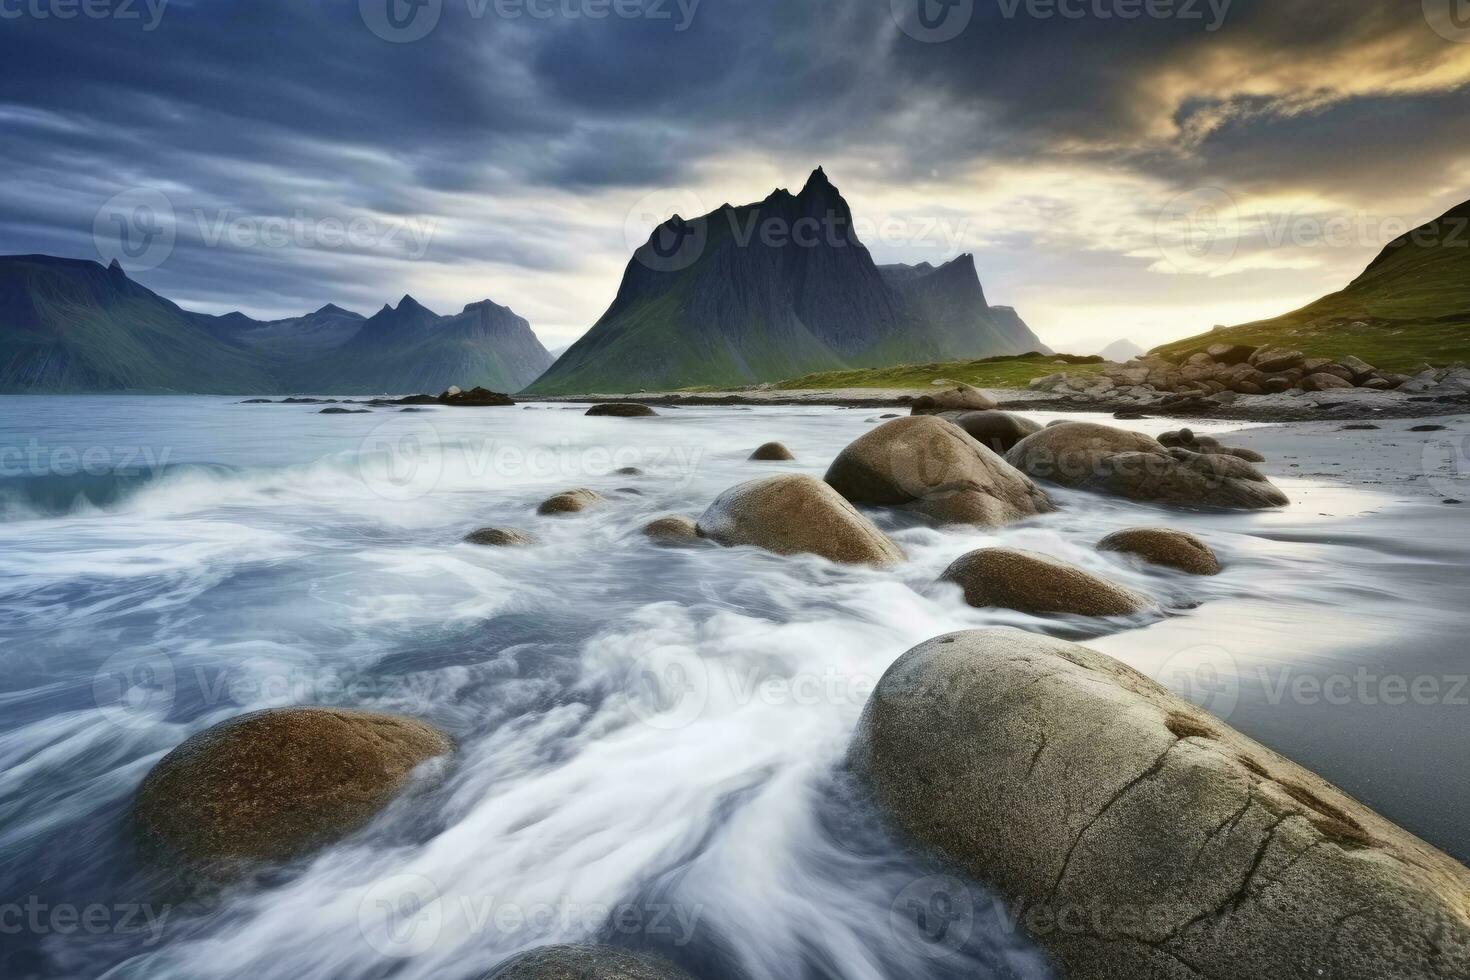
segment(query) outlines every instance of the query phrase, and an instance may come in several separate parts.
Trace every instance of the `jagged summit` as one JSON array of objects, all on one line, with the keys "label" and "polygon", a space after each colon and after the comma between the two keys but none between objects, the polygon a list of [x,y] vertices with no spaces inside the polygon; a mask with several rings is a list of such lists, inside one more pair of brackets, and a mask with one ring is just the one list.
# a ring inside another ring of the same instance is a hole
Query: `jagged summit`
[{"label": "jagged summit", "polygon": [[1017,317],[1001,322],[991,314],[969,253],[938,267],[879,267],[858,237],[849,206],[821,166],[811,172],[799,195],[780,188],[757,203],[719,209],[697,218],[673,217],[659,226],[629,261],[617,294],[604,316],[529,390],[548,393],[620,392],[699,385],[735,385],[771,381],[819,371],[1024,353],[1043,346]]}]

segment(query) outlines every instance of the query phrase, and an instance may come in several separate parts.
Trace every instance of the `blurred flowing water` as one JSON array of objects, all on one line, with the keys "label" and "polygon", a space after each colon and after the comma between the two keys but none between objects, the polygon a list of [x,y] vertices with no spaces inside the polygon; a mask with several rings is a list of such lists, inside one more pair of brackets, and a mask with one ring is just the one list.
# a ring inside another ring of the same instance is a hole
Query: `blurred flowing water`
[{"label": "blurred flowing water", "polygon": [[[878,411],[800,407],[662,409],[658,419],[591,418],[562,406],[324,416],[312,405],[246,405],[218,397],[7,397],[0,401],[0,968],[5,977],[475,978],[515,951],[548,942],[593,939],[657,951],[706,978],[1048,977],[1047,967],[997,900],[909,850],[876,820],[840,765],[866,697],[887,666],[913,644],[951,630],[1008,625],[1082,639],[1171,685],[1463,859],[1470,853],[1464,714],[1462,618],[1467,542],[1442,537],[1431,505],[1304,481],[1282,481],[1295,506],[1270,515],[1171,512],[1060,490],[1058,513],[997,531],[930,529],[890,513],[873,514],[913,560],[885,572],[737,549],[659,550],[638,532],[654,516],[698,513],[723,488],[779,471],[820,474],[842,446],[877,424]],[[404,796],[363,832],[304,861],[210,895],[182,895],[137,857],[127,823],[129,799],[151,765],[191,733],[249,710],[293,704],[328,704],[417,715],[451,732],[459,746],[442,779]],[[960,553],[996,543],[1051,553],[1154,596],[1161,612],[1103,626],[970,609],[934,579]],[[1229,567],[1213,580],[1145,569],[1092,548],[1108,532],[1141,523],[1183,527],[1207,537]],[[585,484],[611,502],[572,518],[539,518],[534,507],[552,493]],[[460,543],[467,531],[490,524],[532,532],[533,547],[490,550]],[[1438,678],[1439,696],[1388,703],[1381,677]],[[788,444],[797,463],[749,463],[749,451],[772,438]],[[1344,702],[1321,694],[1324,679],[1374,677]]]}]

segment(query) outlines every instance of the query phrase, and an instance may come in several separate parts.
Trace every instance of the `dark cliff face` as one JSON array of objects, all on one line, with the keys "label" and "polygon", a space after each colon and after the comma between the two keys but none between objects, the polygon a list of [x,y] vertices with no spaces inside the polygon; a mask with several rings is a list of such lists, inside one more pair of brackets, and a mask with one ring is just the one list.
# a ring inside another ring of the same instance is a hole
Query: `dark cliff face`
[{"label": "dark cliff face", "polygon": [[517,391],[551,365],[551,359],[524,319],[489,301],[472,305],[456,316],[442,318],[409,297],[367,319],[331,304],[303,317],[264,322],[237,313],[215,316],[188,312],[129,279],[119,266],[41,256],[0,257],[0,391],[132,391],[265,394],[284,393],[360,394],[441,390],[453,384]]},{"label": "dark cliff face", "polygon": [[1004,328],[987,317],[988,306],[969,255],[940,267],[878,267],[857,234],[849,204],[819,168],[796,195],[779,189],[758,204],[722,208],[694,219],[676,216],[658,227],[630,260],[614,302],[595,326],[531,390],[551,393],[612,392],[706,384],[739,384],[781,379],[813,371],[1024,352],[1040,346],[1027,329]]}]

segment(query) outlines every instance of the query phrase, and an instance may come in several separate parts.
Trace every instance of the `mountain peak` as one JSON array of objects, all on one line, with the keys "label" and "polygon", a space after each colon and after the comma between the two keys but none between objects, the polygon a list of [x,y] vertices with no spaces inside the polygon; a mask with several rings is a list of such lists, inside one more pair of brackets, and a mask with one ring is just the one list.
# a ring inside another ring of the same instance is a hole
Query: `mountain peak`
[{"label": "mountain peak", "polygon": [[424,309],[421,304],[410,295],[406,293],[400,300],[396,308],[400,312],[418,310]]},{"label": "mountain peak", "polygon": [[114,258],[108,266],[108,272],[115,275],[121,275],[125,276],[125,272],[122,267],[118,259]]},{"label": "mountain peak", "polygon": [[312,316],[325,316],[329,315],[336,316],[351,316],[356,315],[332,303],[328,303],[313,313]]}]

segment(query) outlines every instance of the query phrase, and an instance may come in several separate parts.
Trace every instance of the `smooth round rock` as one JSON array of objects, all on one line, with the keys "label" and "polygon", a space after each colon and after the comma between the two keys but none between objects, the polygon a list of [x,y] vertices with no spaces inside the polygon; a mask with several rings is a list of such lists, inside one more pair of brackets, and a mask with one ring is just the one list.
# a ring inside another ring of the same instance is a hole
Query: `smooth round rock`
[{"label": "smooth round rock", "polygon": [[577,488],[556,495],[543,502],[538,508],[538,513],[544,515],[561,515],[581,512],[589,507],[605,502],[606,498],[591,489]]},{"label": "smooth round rock", "polygon": [[982,445],[1001,455],[1007,452],[1016,444],[1031,434],[1041,431],[1042,425],[1026,417],[998,410],[944,413],[942,417],[956,425]]},{"label": "smooth round rock", "polygon": [[998,403],[975,387],[965,384],[960,384],[952,388],[933,394],[922,395],[914,399],[911,405],[911,415],[930,415],[954,411],[979,411],[995,409]]},{"label": "smooth round rock", "polygon": [[1219,574],[1222,568],[1217,556],[1201,539],[1187,532],[1162,528],[1131,528],[1106,536],[1097,546],[1100,551],[1132,554],[1151,564],[1164,566],[1194,575],[1211,576]]},{"label": "smooth round rock", "polygon": [[748,458],[752,461],[791,461],[796,458],[784,445],[778,442],[768,442],[757,448]]},{"label": "smooth round rock", "polygon": [[826,481],[846,499],[860,505],[905,507],[943,523],[997,526],[1053,510],[1050,499],[1034,482],[950,421],[933,415],[895,419],[867,433],[843,449],[826,472]]},{"label": "smooth round rock", "polygon": [[747,482],[723,492],[697,521],[699,535],[727,546],[751,545],[782,555],[810,553],[838,563],[884,565],[898,564],[906,558],[899,547],[828,485],[808,475],[788,475]]},{"label": "smooth round rock", "polygon": [[885,814],[917,843],[1002,893],[1016,922],[1051,951],[1067,980],[1277,980],[1316,977],[1344,980],[1461,980],[1470,974],[1470,870],[1393,824],[1316,775],[1246,737],[1113,658],[1065,641],[1013,630],[986,630],[941,636],[904,653],[886,672],[866,705],[848,760]]},{"label": "smooth round rock", "polygon": [[650,417],[658,414],[655,410],[645,405],[633,403],[605,403],[592,406],[585,414],[594,417]]},{"label": "smooth round rock", "polygon": [[257,862],[286,860],[338,839],[363,826],[403,789],[413,769],[430,759],[448,754],[454,746],[445,733],[414,719],[376,713],[323,708],[286,708],[251,713],[222,723],[189,738],[159,761],[145,778],[135,800],[133,815],[148,841],[186,863],[232,868]]},{"label": "smooth round rock", "polygon": [[588,944],[568,944],[536,948],[515,956],[482,976],[479,980],[692,980],[687,973],[658,957],[608,946]]},{"label": "smooth round rock", "polygon": [[1013,549],[989,548],[971,552],[954,561],[941,576],[940,581],[961,585],[967,603],[978,608],[1005,608],[1036,615],[1062,614],[1100,617],[1125,616],[1148,609],[1152,604],[1149,599],[1081,569],[1045,555]]},{"label": "smooth round rock", "polygon": [[463,539],[467,543],[480,546],[497,547],[509,547],[530,545],[534,542],[531,536],[521,531],[514,529],[491,527],[485,527],[472,532]]},{"label": "smooth round rock", "polygon": [[689,545],[702,540],[696,523],[693,519],[680,515],[658,518],[643,527],[644,534],[658,544],[673,546]]}]

